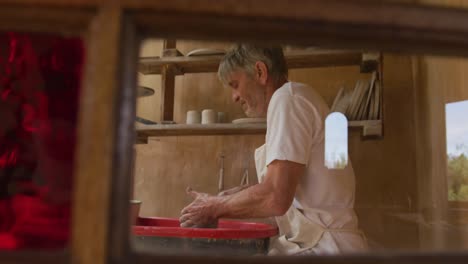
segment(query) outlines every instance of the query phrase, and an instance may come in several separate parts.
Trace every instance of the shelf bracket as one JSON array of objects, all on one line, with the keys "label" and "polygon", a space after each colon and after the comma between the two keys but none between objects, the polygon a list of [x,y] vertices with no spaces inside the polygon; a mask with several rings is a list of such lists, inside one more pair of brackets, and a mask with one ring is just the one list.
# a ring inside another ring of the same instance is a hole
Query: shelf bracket
[{"label": "shelf bracket", "polygon": [[380,53],[378,52],[369,52],[365,53],[362,53],[362,59],[361,63],[360,68],[361,73],[370,73],[377,70],[379,65],[380,59]]}]

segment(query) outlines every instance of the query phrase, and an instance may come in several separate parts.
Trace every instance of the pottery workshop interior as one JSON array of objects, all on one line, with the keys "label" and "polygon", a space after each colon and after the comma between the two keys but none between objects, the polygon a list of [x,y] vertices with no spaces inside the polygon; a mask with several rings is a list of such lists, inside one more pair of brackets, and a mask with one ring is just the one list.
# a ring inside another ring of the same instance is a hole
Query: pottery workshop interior
[{"label": "pottery workshop interior", "polygon": [[230,0],[114,1],[0,0],[0,263],[120,264],[187,263],[320,263],[329,264],[374,263],[447,264],[468,262],[468,35],[468,2],[463,0],[315,0]]},{"label": "pottery workshop interior", "polygon": [[[467,132],[463,114],[468,108],[465,72],[468,63],[465,59],[407,55],[375,52],[325,50],[313,47],[286,46],[282,47],[286,58],[290,58],[289,80],[307,84],[322,96],[330,108],[337,107],[340,90],[344,89],[352,99],[360,81],[368,86],[362,104],[377,93],[377,114],[373,114],[370,102],[360,117],[350,115],[352,106],[341,108],[348,121],[344,133],[347,143],[338,136],[332,139],[336,144],[332,157],[347,149],[356,177],[355,208],[362,229],[372,250],[458,250],[468,247],[468,234],[465,230],[466,219],[462,186],[454,182],[455,173],[466,173]],[[182,209],[193,200],[186,192],[187,186],[204,193],[213,194],[241,185],[247,181],[257,183],[254,155],[255,149],[265,143],[265,133],[257,129],[265,126],[264,121],[246,117],[240,106],[232,101],[230,87],[223,87],[217,76],[217,67],[202,66],[203,61],[219,60],[223,53],[231,48],[234,43],[176,40],[177,57],[164,57],[165,40],[147,39],[141,44],[138,85],[155,89],[153,95],[138,97],[136,115],[144,120],[136,123],[138,142],[135,146],[134,199],[141,200],[140,217],[158,216],[179,219]],[[190,112],[196,111],[200,117],[206,109],[221,113],[223,119],[217,120],[212,124],[201,124],[204,116],[198,118],[198,124],[191,123]],[[174,96],[170,109],[165,109],[161,91],[165,78],[173,78]],[[150,73],[165,63],[183,71],[169,77]],[[172,118],[165,119],[164,112],[169,110]],[[247,219],[252,221],[269,222],[264,219]],[[199,70],[195,68],[195,60],[199,60]],[[151,125],[144,121],[152,121],[159,124]],[[189,68],[188,73],[183,73],[185,67]],[[202,55],[191,55],[199,51]],[[429,146],[423,142],[432,142]]]}]

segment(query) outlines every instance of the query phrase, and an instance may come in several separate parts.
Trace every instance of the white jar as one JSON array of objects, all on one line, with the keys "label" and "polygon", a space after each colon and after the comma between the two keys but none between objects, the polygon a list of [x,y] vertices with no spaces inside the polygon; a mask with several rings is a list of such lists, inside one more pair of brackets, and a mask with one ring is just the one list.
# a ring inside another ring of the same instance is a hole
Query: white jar
[{"label": "white jar", "polygon": [[206,109],[202,111],[202,115],[201,122],[203,124],[211,124],[216,123],[217,115],[215,111],[211,109]]},{"label": "white jar", "polygon": [[199,111],[193,110],[191,110],[187,112],[186,121],[187,124],[199,124],[201,121],[201,116]]}]

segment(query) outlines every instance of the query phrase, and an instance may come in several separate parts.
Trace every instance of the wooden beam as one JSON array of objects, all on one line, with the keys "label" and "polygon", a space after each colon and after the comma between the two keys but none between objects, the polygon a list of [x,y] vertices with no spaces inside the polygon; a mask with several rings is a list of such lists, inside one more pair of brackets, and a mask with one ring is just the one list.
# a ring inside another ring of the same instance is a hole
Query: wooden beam
[{"label": "wooden beam", "polygon": [[[160,121],[172,121],[174,117],[173,118],[175,95],[175,67],[169,64],[165,64],[160,68],[161,80],[161,114]],[[176,48],[176,39],[165,39],[163,43],[162,57],[169,58],[180,56],[182,55]]]},{"label": "wooden beam", "polygon": [[28,6],[33,6],[37,8],[48,7],[69,7],[67,8],[74,7],[72,8],[79,7],[95,7],[105,2],[101,0],[75,0],[71,1],[51,0],[0,0],[0,4],[13,4],[21,7]]},{"label": "wooden beam", "polygon": [[[458,264],[462,264],[466,263],[466,253],[462,252],[439,253],[427,252],[408,253],[398,252],[384,252],[380,251],[379,253],[373,252],[365,254],[348,254],[324,256],[298,256],[294,257],[294,264],[308,264],[312,263],[329,264],[396,264],[437,264],[441,263]],[[156,262],[161,263],[184,263],[189,262],[195,264],[215,264],[221,261],[225,264],[236,264],[240,263],[251,264],[261,264],[265,263],[272,264],[276,264],[291,263],[291,256],[285,256],[265,257],[267,256],[246,257],[224,258],[182,255],[174,256],[160,256],[156,257],[154,254],[142,253],[133,259],[132,263],[141,264],[152,264]]]},{"label": "wooden beam", "polygon": [[69,252],[57,251],[23,251],[25,250],[17,251],[7,251],[2,249],[0,252],[0,263],[5,264],[28,264],[32,263],[37,264],[48,264],[52,263],[63,264],[71,263],[71,258]]},{"label": "wooden beam", "polygon": [[213,56],[205,57],[165,57],[167,58],[152,57],[140,58],[139,63],[139,72],[143,74],[162,74],[163,69],[165,65],[169,65],[173,66],[176,70],[176,74],[181,75],[187,73],[191,73],[214,72],[222,57],[223,56]]},{"label": "wooden beam", "polygon": [[[107,247],[108,257],[108,263],[120,263],[130,255],[131,247],[129,236],[130,220],[129,214],[130,210],[129,200],[133,198],[133,185],[134,179],[133,175],[135,168],[134,160],[135,124],[137,91],[135,87],[137,80],[136,65],[137,63],[135,59],[138,55],[140,46],[134,25],[128,15],[122,15],[122,24],[120,37],[119,66],[117,75],[119,82],[116,86],[117,90],[116,95],[116,106],[115,116],[116,120],[115,124],[113,142],[114,151],[112,163],[112,174],[110,210],[107,227],[108,233]],[[120,222],[115,220],[120,218]]]},{"label": "wooden beam", "polygon": [[[176,0],[168,1],[120,0],[120,4],[136,15],[138,23],[147,34],[169,38],[211,39],[233,41],[255,40],[298,43],[341,48],[363,48],[373,50],[468,56],[468,10],[460,8],[451,8],[418,4],[399,3],[394,1],[354,0],[288,0],[245,0],[240,4],[238,0]],[[21,6],[34,4],[36,8],[47,7],[81,7],[94,8],[100,4],[100,0],[79,0],[69,1],[47,0],[0,0],[0,3]]]},{"label": "wooden beam", "polygon": [[[140,58],[139,65],[139,72],[143,74],[161,74],[165,65],[172,65],[176,74],[212,72],[217,72],[222,56],[216,56],[173,57],[157,58],[152,57],[146,58]],[[332,67],[339,66],[360,65],[361,61],[361,53],[357,51],[342,51],[319,50],[315,51],[307,51],[289,52],[284,55],[289,69],[320,67]]]},{"label": "wooden beam", "polygon": [[0,15],[1,19],[0,28],[1,31],[13,31],[34,32],[58,34],[75,35],[81,34],[86,31],[89,22],[93,16],[93,11],[88,8],[77,8],[72,12],[65,8],[57,7],[53,8],[39,7],[36,6],[22,7],[16,5],[12,6],[0,6]]},{"label": "wooden beam", "polygon": [[256,41],[311,45],[335,48],[354,48],[387,51],[399,51],[415,53],[428,53],[450,55],[468,55],[468,10],[415,4],[403,4],[386,1],[330,0],[318,0],[314,1],[302,0],[285,1],[281,0],[247,0],[240,3],[235,0],[214,1],[210,0],[201,0],[189,1],[185,0],[165,1],[135,1],[125,0],[125,4],[134,10],[138,23],[147,35],[174,38],[206,39],[232,41]]},{"label": "wooden beam", "polygon": [[317,50],[313,51],[303,51],[289,52],[285,54],[286,61],[289,69],[309,68],[320,67],[330,67],[343,66],[358,65],[361,61],[361,53],[358,51],[351,51],[329,50]]},{"label": "wooden beam", "polygon": [[141,10],[150,8],[154,11],[189,14],[226,16],[228,17],[237,16],[245,19],[249,17],[256,18],[288,19],[326,21],[333,23],[358,25],[364,25],[385,27],[392,26],[396,28],[410,28],[428,30],[446,30],[467,32],[466,17],[466,10],[417,4],[398,3],[389,1],[359,0],[317,0],[313,1],[307,0],[244,0],[241,5],[237,0],[225,0],[221,1],[207,0],[139,1],[125,0],[127,7]]},{"label": "wooden beam", "polygon": [[161,89],[161,117],[160,121],[169,121],[173,120],[174,107],[175,89],[175,76],[173,66],[169,65],[162,66],[161,75],[161,83],[162,81]]},{"label": "wooden beam", "polygon": [[[46,7],[53,7],[51,8],[59,7],[63,7],[70,8],[78,7],[95,8],[101,5],[105,1],[101,0],[74,0],[70,1],[56,0],[0,0],[0,4],[7,5],[13,4],[19,7],[30,6],[34,6],[39,8]],[[154,6],[152,3],[145,3],[145,0],[132,1],[131,0],[121,1],[119,0],[120,4],[123,8],[136,9],[140,9],[145,10],[146,5],[149,7]],[[414,0],[398,0],[401,2],[410,2]],[[191,2],[198,4],[202,2],[196,0]],[[192,8],[198,8],[198,6],[194,6]],[[229,1],[223,1],[228,4]],[[114,0],[107,0],[108,2]],[[389,1],[393,0],[386,0]]]}]

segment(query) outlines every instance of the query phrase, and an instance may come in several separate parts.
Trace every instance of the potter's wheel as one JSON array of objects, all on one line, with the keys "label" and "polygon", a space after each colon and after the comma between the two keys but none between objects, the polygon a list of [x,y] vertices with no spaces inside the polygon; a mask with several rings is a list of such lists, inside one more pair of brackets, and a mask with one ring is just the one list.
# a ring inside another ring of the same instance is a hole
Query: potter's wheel
[{"label": "potter's wheel", "polygon": [[232,255],[237,256],[261,255],[266,254],[268,248],[270,237],[278,235],[278,228],[267,224],[261,223],[246,222],[227,220],[219,220],[217,228],[182,228],[178,219],[171,218],[151,217],[139,217],[136,225],[132,227],[135,249],[145,251],[162,252],[169,254],[211,255],[220,256]]}]

